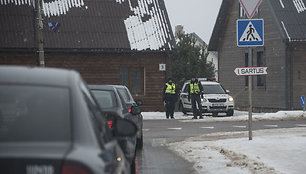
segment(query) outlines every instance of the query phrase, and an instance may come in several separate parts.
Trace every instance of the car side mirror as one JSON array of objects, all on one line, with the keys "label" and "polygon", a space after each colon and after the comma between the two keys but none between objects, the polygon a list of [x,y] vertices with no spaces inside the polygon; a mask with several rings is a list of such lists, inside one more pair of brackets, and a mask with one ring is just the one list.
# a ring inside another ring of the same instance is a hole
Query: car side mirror
[{"label": "car side mirror", "polygon": [[144,103],[140,100],[137,100],[136,102],[137,106],[142,106],[143,104]]},{"label": "car side mirror", "polygon": [[132,106],[131,109],[130,113],[133,115],[137,115],[141,113],[141,108],[138,106]]},{"label": "car side mirror", "polygon": [[229,94],[231,92],[228,90],[226,90],[226,93]]},{"label": "car side mirror", "polygon": [[119,119],[117,120],[116,120],[114,125],[113,126],[113,131],[115,136],[118,137],[131,137],[135,136],[138,130],[136,125],[131,121],[124,119]]}]

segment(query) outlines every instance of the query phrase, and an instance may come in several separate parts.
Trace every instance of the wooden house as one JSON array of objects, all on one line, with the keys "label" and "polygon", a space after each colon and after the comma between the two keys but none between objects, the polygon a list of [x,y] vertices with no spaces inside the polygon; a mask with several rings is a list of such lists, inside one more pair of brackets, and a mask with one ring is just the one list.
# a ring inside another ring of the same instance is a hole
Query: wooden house
[{"label": "wooden house", "polygon": [[[46,67],[54,67],[72,69],[79,71],[88,84],[121,84],[127,86],[136,100],[142,100],[144,104],[143,110],[148,111],[159,111],[164,110],[162,102],[162,88],[166,79],[171,73],[171,59],[169,52],[175,47],[175,42],[168,17],[165,5],[163,0],[44,0],[42,2],[44,51]],[[38,57],[35,0],[0,0],[0,65],[25,65],[34,66],[38,64]]]}]

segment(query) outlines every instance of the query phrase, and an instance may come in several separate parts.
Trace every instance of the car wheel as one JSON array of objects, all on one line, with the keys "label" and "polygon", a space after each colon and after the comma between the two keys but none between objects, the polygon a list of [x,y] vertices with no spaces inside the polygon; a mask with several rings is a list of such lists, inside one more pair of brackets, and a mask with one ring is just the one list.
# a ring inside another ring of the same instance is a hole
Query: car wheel
[{"label": "car wheel", "polygon": [[227,112],[227,116],[233,116],[234,112],[234,110],[230,109],[232,110],[228,110]]},{"label": "car wheel", "polygon": [[213,117],[217,117],[218,115],[218,113],[217,112],[213,112],[212,115]]},{"label": "car wheel", "polygon": [[142,133],[140,138],[137,138],[136,143],[137,149],[142,149],[143,147],[143,135]]},{"label": "car wheel", "polygon": [[186,110],[185,110],[181,101],[180,102],[179,107],[181,111],[183,114],[187,114]]}]

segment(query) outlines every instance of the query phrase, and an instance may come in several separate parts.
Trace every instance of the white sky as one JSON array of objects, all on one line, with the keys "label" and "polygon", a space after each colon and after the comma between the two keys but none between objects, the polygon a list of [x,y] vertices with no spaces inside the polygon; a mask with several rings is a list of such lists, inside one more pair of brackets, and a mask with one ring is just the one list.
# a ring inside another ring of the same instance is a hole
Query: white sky
[{"label": "white sky", "polygon": [[164,0],[166,5],[167,10],[173,30],[173,32],[176,25],[183,25],[186,33],[190,33],[194,32],[198,35],[208,44],[210,39],[211,35],[222,1],[223,0]]}]

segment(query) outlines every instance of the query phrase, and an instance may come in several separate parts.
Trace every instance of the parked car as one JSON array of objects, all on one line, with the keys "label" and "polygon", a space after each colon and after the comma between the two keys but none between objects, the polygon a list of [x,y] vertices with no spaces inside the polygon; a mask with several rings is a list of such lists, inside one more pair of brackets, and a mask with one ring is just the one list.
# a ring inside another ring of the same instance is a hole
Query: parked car
[{"label": "parked car", "polygon": [[35,174],[39,173],[50,174],[68,174],[72,173],[85,174],[115,174],[119,173],[130,174],[130,165],[126,159],[124,154],[113,135],[120,137],[123,136],[135,136],[137,129],[135,124],[126,120],[116,120],[113,124],[113,133],[108,130],[106,121],[94,98],[83,81],[79,73],[69,70],[46,68],[14,67],[0,67],[0,169],[1,173],[10,174]]},{"label": "parked car", "polygon": [[[127,119],[132,121],[136,124],[138,128],[138,134],[134,137],[120,138],[119,143],[127,155],[127,157],[132,165],[131,164],[131,168],[135,167],[136,148],[141,149],[143,145],[143,137],[142,132],[143,118],[139,107],[133,99],[129,91],[125,86],[117,85],[89,85],[89,86],[99,105],[100,105],[104,112],[106,112],[107,116],[112,115],[112,113],[116,113],[118,115],[123,119]],[[111,124],[113,118],[108,116],[107,121]],[[137,103],[140,104],[140,102]]]},{"label": "parked car", "polygon": [[[204,96],[202,100],[202,112],[207,113],[212,113],[214,117],[215,116],[217,116],[219,112],[220,113],[226,113],[228,117],[229,116],[233,116],[234,112],[234,98],[229,95],[229,91],[224,89],[220,83],[206,79],[199,79],[203,87],[204,91]],[[191,101],[188,100],[188,94],[187,87],[189,84],[189,80],[188,82],[184,83],[182,90],[180,94],[179,105],[180,110],[185,114],[188,112],[192,112],[192,108]]]}]

